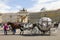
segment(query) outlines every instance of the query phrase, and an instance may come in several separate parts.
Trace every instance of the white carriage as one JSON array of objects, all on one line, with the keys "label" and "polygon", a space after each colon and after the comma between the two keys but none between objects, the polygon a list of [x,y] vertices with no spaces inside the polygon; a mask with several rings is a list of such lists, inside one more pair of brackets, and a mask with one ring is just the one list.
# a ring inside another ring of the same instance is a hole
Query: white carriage
[{"label": "white carriage", "polygon": [[50,35],[50,29],[52,26],[52,19],[47,17],[42,17],[39,21],[39,23],[40,27],[39,25],[41,32],[43,32],[44,35],[46,33],[44,32],[49,32]]}]

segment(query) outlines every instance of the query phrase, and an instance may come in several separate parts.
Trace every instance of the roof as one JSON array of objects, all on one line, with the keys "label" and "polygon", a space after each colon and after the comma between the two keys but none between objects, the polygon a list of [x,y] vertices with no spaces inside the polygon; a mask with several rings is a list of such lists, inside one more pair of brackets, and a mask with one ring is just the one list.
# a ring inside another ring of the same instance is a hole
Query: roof
[{"label": "roof", "polygon": [[43,17],[38,21],[52,21],[52,19],[48,17]]}]

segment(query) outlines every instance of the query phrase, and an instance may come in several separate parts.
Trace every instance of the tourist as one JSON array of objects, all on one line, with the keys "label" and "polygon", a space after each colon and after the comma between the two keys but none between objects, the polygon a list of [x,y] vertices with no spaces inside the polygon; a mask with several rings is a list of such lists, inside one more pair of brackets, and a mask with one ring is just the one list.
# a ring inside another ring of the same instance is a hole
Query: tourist
[{"label": "tourist", "polygon": [[3,28],[4,26],[4,34],[7,35],[7,33],[8,25],[6,24],[4,24]]}]

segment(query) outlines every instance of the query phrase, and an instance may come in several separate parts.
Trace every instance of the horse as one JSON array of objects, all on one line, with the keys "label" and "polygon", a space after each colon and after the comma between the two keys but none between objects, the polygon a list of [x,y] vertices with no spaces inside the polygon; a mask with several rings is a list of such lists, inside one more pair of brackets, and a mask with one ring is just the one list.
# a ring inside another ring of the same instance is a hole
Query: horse
[{"label": "horse", "polygon": [[[41,31],[39,24],[35,23],[31,25],[30,23],[30,26],[27,22],[28,28],[25,28],[23,23],[23,25],[19,23],[15,23],[9,22],[6,24],[11,25],[12,30],[13,34],[15,34],[14,30],[16,29],[20,29],[21,32],[19,33],[23,35],[24,31],[27,30],[31,30],[32,33],[34,29],[36,26],[37,27],[39,31],[40,29]],[[26,27],[27,27],[27,26],[26,25]],[[36,30],[37,29],[35,29],[35,30]]]},{"label": "horse", "polygon": [[19,23],[17,23],[7,22],[8,25],[11,25],[12,31],[14,36],[16,29],[20,29],[21,30],[20,34],[23,34],[24,32],[23,28],[25,27]]}]

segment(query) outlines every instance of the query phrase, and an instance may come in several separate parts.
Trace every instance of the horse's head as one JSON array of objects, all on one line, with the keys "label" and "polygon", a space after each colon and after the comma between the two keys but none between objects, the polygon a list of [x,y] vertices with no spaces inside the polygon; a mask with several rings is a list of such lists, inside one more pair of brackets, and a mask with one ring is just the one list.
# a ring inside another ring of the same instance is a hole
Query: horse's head
[{"label": "horse's head", "polygon": [[11,22],[7,22],[7,25],[13,25],[13,23]]}]

